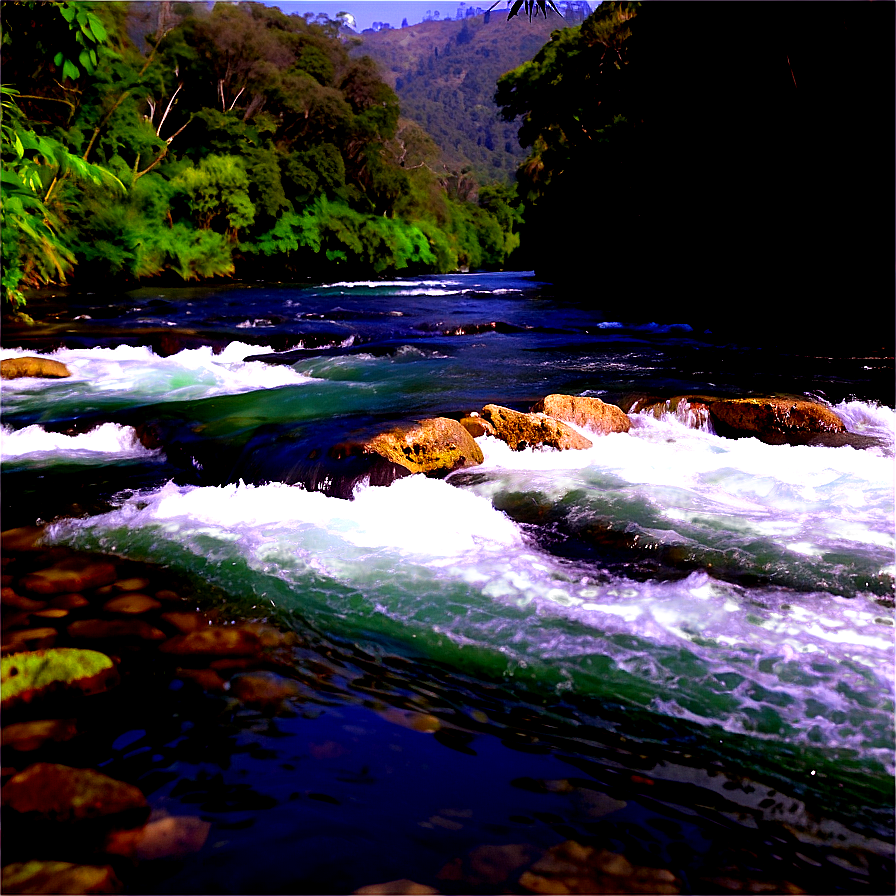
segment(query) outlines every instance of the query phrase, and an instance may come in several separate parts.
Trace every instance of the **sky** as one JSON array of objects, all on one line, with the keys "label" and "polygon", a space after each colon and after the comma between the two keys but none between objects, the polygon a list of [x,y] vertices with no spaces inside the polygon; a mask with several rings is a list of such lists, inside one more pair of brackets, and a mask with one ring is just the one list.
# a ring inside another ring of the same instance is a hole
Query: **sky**
[{"label": "sky", "polygon": [[[460,0],[264,0],[266,5],[279,7],[286,14],[303,14],[307,12],[323,12],[333,19],[338,12],[345,11],[354,14],[357,32],[371,27],[374,22],[387,22],[396,28],[400,27],[403,19],[407,18],[409,25],[417,24],[422,21],[427,11],[439,11],[441,18],[455,18],[457,10],[461,4]],[[465,7],[480,7],[487,10],[495,0],[467,0]],[[502,0],[499,7],[506,7],[506,0]]]}]

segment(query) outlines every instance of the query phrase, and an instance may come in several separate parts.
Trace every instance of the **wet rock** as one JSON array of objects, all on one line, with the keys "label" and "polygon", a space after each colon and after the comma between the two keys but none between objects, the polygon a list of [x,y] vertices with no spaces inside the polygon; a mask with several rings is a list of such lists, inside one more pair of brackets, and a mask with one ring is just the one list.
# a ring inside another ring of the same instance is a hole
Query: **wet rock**
[{"label": "wet rock", "polygon": [[154,819],[139,829],[113,831],[108,836],[104,849],[106,853],[125,856],[140,861],[149,861],[168,858],[184,858],[199,851],[207,840],[211,824],[197,817],[183,816]]},{"label": "wet rock", "polygon": [[160,650],[165,653],[184,656],[253,657],[261,652],[263,645],[259,635],[242,627],[209,626],[203,629],[185,634],[174,636],[161,645]]},{"label": "wet rock", "polygon": [[165,633],[143,620],[135,619],[108,620],[92,619],[85,619],[71,623],[66,629],[68,636],[74,639],[99,640],[121,638],[136,639],[144,641],[164,641],[167,637]]},{"label": "wet rock", "polygon": [[520,872],[532,863],[542,853],[538,848],[530,844],[507,844],[494,846],[488,845],[475,848],[464,858],[457,858],[444,867],[438,874],[439,880],[457,882],[461,882],[476,889],[500,887],[503,892],[513,892],[517,889],[513,885]]},{"label": "wet rock", "polygon": [[111,587],[115,590],[121,592],[141,592],[146,590],[150,585],[150,580],[146,578],[134,577],[126,579],[118,580],[113,583]]},{"label": "wet rock", "polygon": [[394,707],[389,707],[380,711],[381,717],[390,722],[409,729],[425,733],[433,733],[440,730],[442,726],[441,721],[435,715],[410,710],[406,710]]},{"label": "wet rock", "polygon": [[299,695],[300,689],[296,682],[271,672],[259,671],[235,675],[230,682],[230,693],[247,706],[269,711],[278,711],[286,701]]},{"label": "wet rock", "polygon": [[473,438],[478,438],[485,435],[495,436],[495,429],[490,423],[477,412],[473,412],[459,420],[461,424]]},{"label": "wet rock", "polygon": [[32,815],[48,821],[73,821],[106,817],[128,812],[149,812],[145,796],[137,787],[117,780],[91,769],[82,769],[51,763],[36,763],[15,775],[3,786],[2,793],[4,807],[18,813]]},{"label": "wet rock", "polygon": [[658,420],[667,415],[673,415],[679,422],[692,429],[709,430],[711,426],[711,422],[709,408],[712,403],[719,400],[711,397],[698,395],[683,395],[667,399],[660,399],[638,400],[633,403],[630,413],[650,414]]},{"label": "wet rock", "polygon": [[178,668],[177,673],[178,677],[182,679],[191,681],[198,685],[202,690],[210,693],[219,694],[224,693],[226,689],[226,681],[213,669],[190,669]]},{"label": "wet rock", "polygon": [[604,849],[597,849],[572,841],[567,841],[554,847],[519,877],[519,886],[527,892],[543,894],[615,894],[620,893],[675,894],[680,893],[680,883],[670,870],[634,865],[623,856]]},{"label": "wet rock", "polygon": [[743,398],[739,399],[723,399],[709,403],[709,412],[714,428],[719,435],[736,438],[754,437],[767,444],[805,444],[814,436],[821,433],[841,433],[846,431],[845,424],[832,410],[816,402],[781,398]]},{"label": "wet rock", "polygon": [[213,612],[206,613],[169,611],[161,614],[160,619],[167,623],[183,635],[206,628],[216,620],[217,614]]},{"label": "wet rock", "polygon": [[11,379],[27,377],[44,378],[64,378],[72,375],[68,368],[60,362],[49,358],[30,357],[12,358],[0,361],[0,379]]},{"label": "wet rock", "polygon": [[21,610],[32,611],[41,610],[47,606],[46,602],[35,600],[19,594],[10,587],[3,587],[0,591],[0,601],[3,607]]},{"label": "wet rock", "polygon": [[2,653],[7,654],[11,653],[16,654],[23,651],[41,651],[53,647],[58,636],[57,629],[49,627],[39,627],[12,631],[4,631],[2,643]]},{"label": "wet rock", "polygon": [[89,605],[90,602],[82,595],[78,593],[70,593],[56,596],[49,601],[49,606],[55,608],[60,608],[68,610],[79,609]]},{"label": "wet rock", "polygon": [[442,417],[421,420],[416,424],[397,425],[376,435],[367,441],[364,448],[365,452],[379,455],[386,460],[404,467],[412,473],[424,473],[428,475],[443,476],[455,470],[482,463],[484,458],[481,450],[467,430],[457,421]]},{"label": "wet rock", "polygon": [[65,690],[82,694],[93,694],[103,692],[118,682],[118,674],[114,664],[108,656],[97,651],[62,647],[4,656],[0,661],[0,684],[2,688],[2,700],[0,706],[4,711],[17,705],[29,703],[57,690]]},{"label": "wet rock", "polygon": [[0,549],[4,552],[16,551],[15,552],[40,550],[43,546],[41,543],[45,529],[43,526],[25,526],[4,531],[0,537]]},{"label": "wet rock", "polygon": [[4,894],[68,894],[104,894],[119,893],[123,888],[110,865],[79,865],[67,862],[51,861],[29,861],[9,864],[3,868],[0,888]]},{"label": "wet rock", "polygon": [[364,886],[354,891],[355,896],[382,896],[382,894],[394,894],[394,896],[429,896],[429,894],[440,894],[439,890],[420,884],[408,879],[401,879],[388,882]]},{"label": "wet rock", "polygon": [[49,607],[45,609],[36,611],[30,614],[33,617],[40,620],[47,619],[49,620],[65,618],[69,614],[69,610],[65,608],[53,607]]},{"label": "wet rock", "polygon": [[75,556],[63,560],[51,567],[25,575],[20,580],[20,587],[33,594],[53,595],[62,593],[77,592],[99,587],[113,582],[117,576],[115,564],[87,557]]},{"label": "wet rock", "polygon": [[627,415],[616,405],[606,403],[596,398],[558,394],[550,394],[534,405],[531,411],[544,413],[559,420],[577,425],[599,434],[605,434],[629,431],[631,424]]},{"label": "wet rock", "polygon": [[129,593],[109,600],[103,606],[103,611],[131,615],[138,615],[161,607],[161,603],[145,594],[135,593]]},{"label": "wet rock", "polygon": [[77,734],[77,724],[75,719],[49,719],[10,724],[3,728],[0,734],[0,741],[3,747],[12,749],[22,752],[29,752],[39,748],[49,742],[63,742],[69,740]]},{"label": "wet rock", "polygon": [[592,443],[566,424],[542,413],[523,413],[492,404],[483,408],[482,415],[494,427],[496,436],[507,443],[513,450],[523,450],[530,447],[550,447],[562,450],[578,450],[592,448]]}]

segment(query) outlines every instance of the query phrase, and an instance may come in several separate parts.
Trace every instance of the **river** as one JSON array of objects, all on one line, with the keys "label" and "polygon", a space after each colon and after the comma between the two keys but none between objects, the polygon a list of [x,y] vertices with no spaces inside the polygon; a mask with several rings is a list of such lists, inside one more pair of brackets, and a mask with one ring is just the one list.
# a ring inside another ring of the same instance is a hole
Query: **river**
[{"label": "river", "polygon": [[[238,285],[45,298],[39,327],[5,330],[1,358],[45,353],[70,367],[69,380],[5,380],[2,392],[3,528],[48,520],[51,541],[162,565],[218,589],[236,615],[274,617],[307,644],[303,668],[330,670],[295,711],[274,719],[236,710],[227,722],[187,719],[175,738],[144,728],[108,757],[106,769],[146,783],[151,803],[175,814],[200,801],[211,781],[230,798],[203,807],[214,831],[203,853],[152,883],[155,892],[345,892],[374,882],[408,877],[450,892],[501,892],[497,883],[443,871],[483,847],[547,849],[566,840],[602,845],[640,865],[669,868],[687,892],[713,892],[725,875],[817,892],[892,892],[894,819],[894,393],[892,359],[819,355],[775,342],[754,347],[670,320],[603,319],[596,300],[538,282],[529,274],[494,273],[316,285]],[[522,410],[554,391],[624,403],[633,396],[774,394],[808,398],[830,405],[852,433],[874,437],[870,448],[779,445],[721,437],[680,413],[632,414],[632,430],[596,438],[588,451],[515,451],[488,435],[478,438],[485,462],[440,480],[410,475],[385,488],[357,483],[349,501],[287,484],[291,446],[311,437],[333,441],[381,420],[467,413],[492,402]]]}]

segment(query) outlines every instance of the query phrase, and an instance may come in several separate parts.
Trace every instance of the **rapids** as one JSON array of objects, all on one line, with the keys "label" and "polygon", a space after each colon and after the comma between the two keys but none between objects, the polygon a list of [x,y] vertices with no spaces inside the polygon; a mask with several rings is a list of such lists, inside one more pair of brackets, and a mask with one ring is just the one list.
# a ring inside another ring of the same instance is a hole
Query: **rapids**
[{"label": "rapids", "polygon": [[[507,702],[531,707],[570,757],[604,756],[609,742],[655,757],[654,777],[714,790],[701,769],[788,793],[796,802],[786,821],[801,850],[835,836],[879,862],[892,861],[894,746],[894,449],[896,433],[891,360],[821,356],[725,342],[684,323],[609,319],[523,274],[486,274],[322,285],[140,291],[116,297],[114,315],[89,296],[72,296],[51,330],[5,335],[0,358],[45,353],[71,368],[69,380],[3,382],[3,527],[47,520],[52,541],[161,564],[220,587],[244,615],[277,614],[301,631],[321,632],[332,649],[400,659],[416,670],[394,688],[414,690],[431,670],[434,706],[455,688],[475,715],[495,711],[477,688],[500,686]],[[494,402],[522,409],[552,391],[623,401],[625,396],[785,394],[825,401],[855,434],[875,437],[870,448],[768,445],[753,439],[726,439],[680,415],[634,414],[632,431],[601,437],[587,451],[512,450],[488,435],[478,439],[486,461],[439,481],[411,475],[386,488],[359,485],[350,501],[270,480],[243,482],[244,458],[317,432],[348,433],[363,422],[432,414],[458,415]],[[158,353],[144,333],[160,326],[208,335],[208,344]],[[746,827],[771,823],[775,814],[734,787]],[[144,448],[136,434],[150,420],[161,434],[161,443]],[[853,864],[838,888],[869,884]],[[620,810],[620,831],[634,818]]]}]

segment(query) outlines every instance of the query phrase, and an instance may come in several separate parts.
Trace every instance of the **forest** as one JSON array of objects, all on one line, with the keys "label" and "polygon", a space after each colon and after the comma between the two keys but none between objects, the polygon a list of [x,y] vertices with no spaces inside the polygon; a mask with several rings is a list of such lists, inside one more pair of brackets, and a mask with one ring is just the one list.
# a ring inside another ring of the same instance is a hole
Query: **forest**
[{"label": "forest", "polygon": [[171,283],[227,277],[292,281],[501,267],[518,243],[519,214],[512,189],[500,185],[459,196],[456,179],[435,163],[439,150],[422,128],[402,117],[398,99],[369,57],[350,57],[352,38],[340,33],[341,24],[323,17],[288,16],[262,4],[150,4],[152,21],[146,23],[146,4],[53,1],[3,3],[2,250],[4,305],[20,305],[28,289],[55,282],[81,287],[98,282],[128,284],[155,277]]}]

